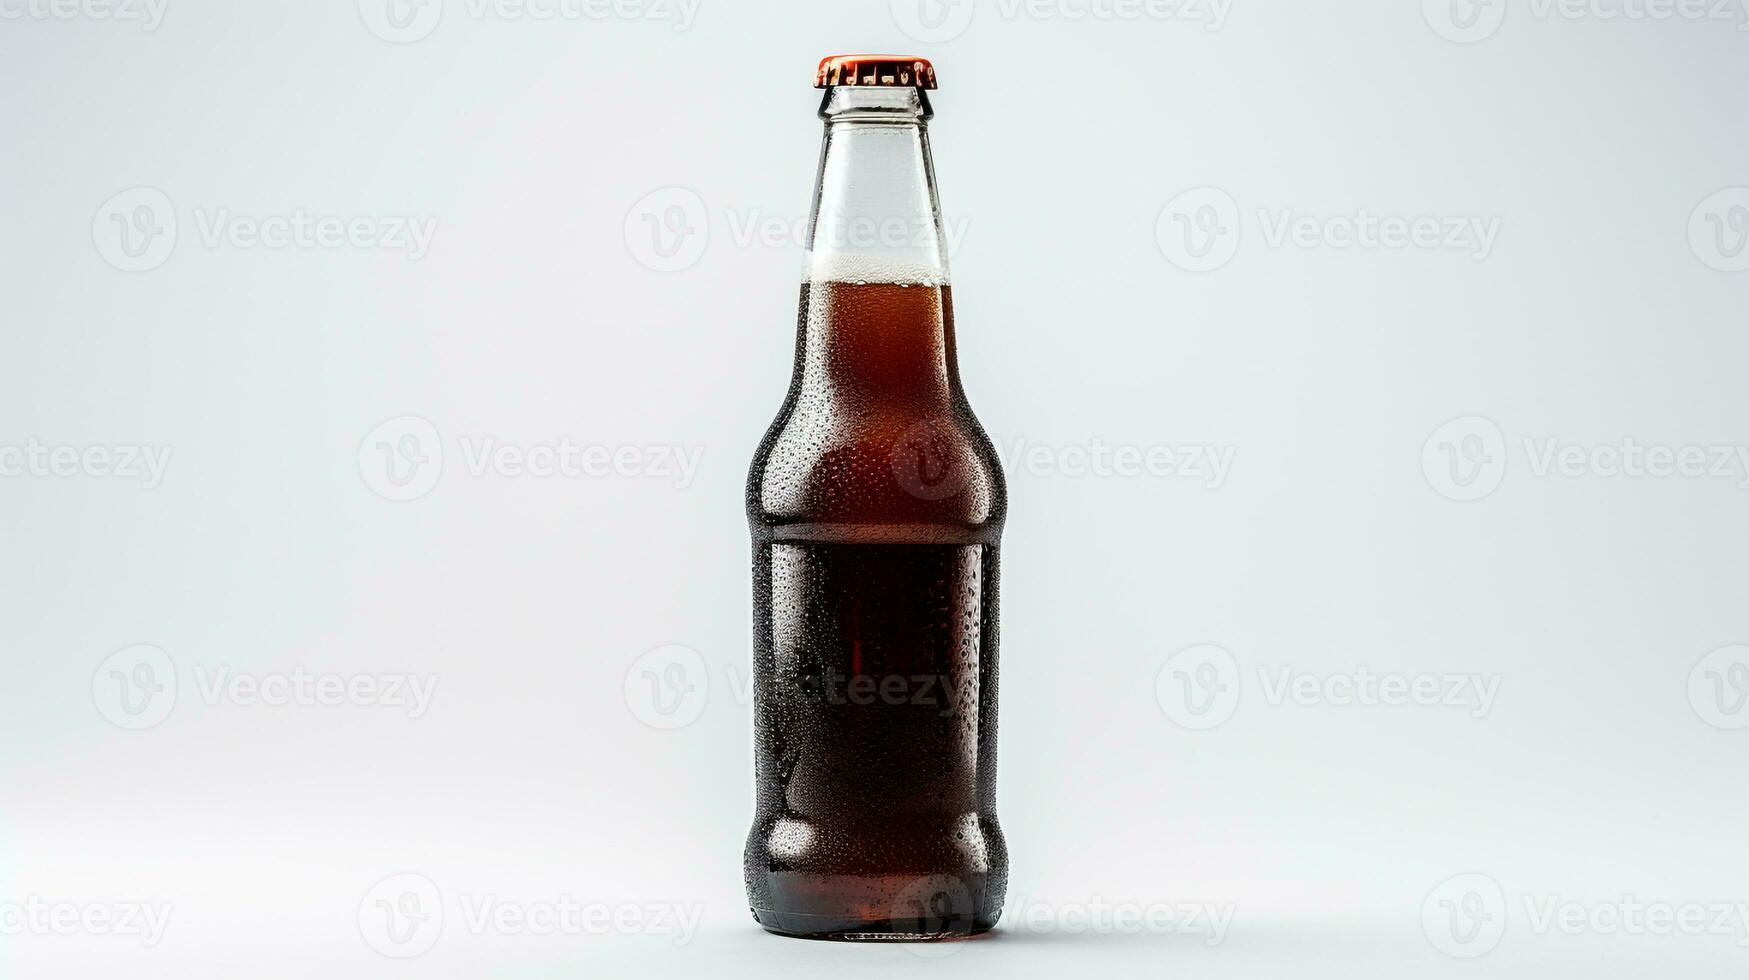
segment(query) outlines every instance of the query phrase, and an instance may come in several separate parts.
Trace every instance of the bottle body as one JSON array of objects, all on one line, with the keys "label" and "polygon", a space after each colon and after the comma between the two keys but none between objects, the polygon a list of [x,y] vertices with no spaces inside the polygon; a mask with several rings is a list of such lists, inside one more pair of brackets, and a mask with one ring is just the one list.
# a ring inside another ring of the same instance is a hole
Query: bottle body
[{"label": "bottle body", "polygon": [[[828,124],[798,318],[794,374],[788,396],[753,460],[745,498],[752,539],[756,812],[743,857],[750,907],[763,927],[782,934],[839,939],[929,939],[976,934],[995,925],[1006,887],[1007,855],[995,808],[1000,537],[1007,506],[1000,465],[959,384],[948,281],[924,126],[929,110],[920,90],[831,91],[821,112]],[[856,243],[855,226],[865,219],[899,231],[873,243]]]},{"label": "bottle body", "polygon": [[[940,399],[869,401],[854,407],[819,391],[805,372],[754,460],[747,500],[753,536],[756,814],[745,852],[746,881],[754,917],[771,931],[806,936],[913,939],[976,934],[995,925],[1006,887],[1007,855],[995,809],[1000,538],[1005,496],[994,450],[955,388]],[[932,334],[952,342],[948,287],[875,283],[811,283],[803,287],[800,347],[805,358],[811,320],[815,337],[867,330],[877,346],[892,345],[896,325],[926,347]],[[888,350],[884,363],[905,358]]]}]

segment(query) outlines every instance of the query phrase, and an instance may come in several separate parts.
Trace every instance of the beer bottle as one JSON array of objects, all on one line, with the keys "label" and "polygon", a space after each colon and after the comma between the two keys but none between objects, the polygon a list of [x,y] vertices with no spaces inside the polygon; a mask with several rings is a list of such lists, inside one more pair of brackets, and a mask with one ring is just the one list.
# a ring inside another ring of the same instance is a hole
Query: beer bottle
[{"label": "beer bottle", "polygon": [[1007,496],[996,453],[964,397],[958,372],[946,242],[942,233],[928,134],[935,71],[922,57],[830,56],[818,68],[824,136],[814,194],[791,383],[786,399],[753,459],[746,494],[753,557],[756,813],[743,858],[752,915],[767,930],[786,935],[853,940],[931,939],[979,934],[997,922],[1006,886],[1007,853],[995,810],[999,542]]}]

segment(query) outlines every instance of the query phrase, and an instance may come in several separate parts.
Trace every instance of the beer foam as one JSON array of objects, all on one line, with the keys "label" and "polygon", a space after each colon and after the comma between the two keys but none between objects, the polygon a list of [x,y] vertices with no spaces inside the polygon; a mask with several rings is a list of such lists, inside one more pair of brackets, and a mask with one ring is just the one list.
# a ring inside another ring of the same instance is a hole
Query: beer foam
[{"label": "beer foam", "polygon": [[931,286],[944,286],[949,284],[948,272],[939,265],[883,256],[849,253],[809,253],[804,272],[804,280],[810,283],[874,283]]}]

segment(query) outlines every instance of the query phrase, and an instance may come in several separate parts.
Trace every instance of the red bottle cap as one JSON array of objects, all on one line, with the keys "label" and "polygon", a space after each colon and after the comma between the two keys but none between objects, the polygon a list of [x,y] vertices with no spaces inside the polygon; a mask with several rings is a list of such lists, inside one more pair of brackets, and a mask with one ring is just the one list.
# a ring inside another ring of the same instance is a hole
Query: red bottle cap
[{"label": "red bottle cap", "polygon": [[897,55],[855,54],[829,56],[821,60],[817,72],[815,88],[824,88],[837,85],[914,88],[935,90],[937,86],[934,68],[928,60],[919,56]]}]

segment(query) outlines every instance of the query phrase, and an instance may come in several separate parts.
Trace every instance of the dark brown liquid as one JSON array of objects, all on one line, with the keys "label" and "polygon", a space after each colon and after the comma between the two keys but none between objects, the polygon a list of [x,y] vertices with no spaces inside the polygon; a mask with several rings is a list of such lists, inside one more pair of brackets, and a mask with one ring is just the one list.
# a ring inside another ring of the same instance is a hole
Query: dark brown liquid
[{"label": "dark brown liquid", "polygon": [[757,812],[745,853],[745,877],[755,918],[774,932],[829,938],[915,938],[974,934],[989,929],[1000,915],[1008,859],[995,809],[998,546],[1006,499],[995,454],[961,394],[955,366],[950,297],[946,287],[827,283],[803,288],[795,376],[787,401],[754,461],[747,494],[753,542]]}]

